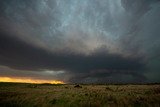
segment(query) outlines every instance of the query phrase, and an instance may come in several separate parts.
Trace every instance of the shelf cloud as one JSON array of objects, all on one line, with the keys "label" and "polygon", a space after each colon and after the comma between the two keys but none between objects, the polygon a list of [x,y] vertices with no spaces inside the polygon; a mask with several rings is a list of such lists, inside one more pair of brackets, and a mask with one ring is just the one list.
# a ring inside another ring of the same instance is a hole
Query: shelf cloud
[{"label": "shelf cloud", "polygon": [[66,0],[23,0],[1,0],[0,5],[0,76],[19,77],[26,77],[47,80],[54,79],[63,81],[67,83],[135,83],[156,82],[160,82],[159,75],[160,77],[160,35],[160,20],[159,22],[160,14],[159,12],[160,8],[160,4],[159,0],[115,0],[117,1],[109,0]]}]

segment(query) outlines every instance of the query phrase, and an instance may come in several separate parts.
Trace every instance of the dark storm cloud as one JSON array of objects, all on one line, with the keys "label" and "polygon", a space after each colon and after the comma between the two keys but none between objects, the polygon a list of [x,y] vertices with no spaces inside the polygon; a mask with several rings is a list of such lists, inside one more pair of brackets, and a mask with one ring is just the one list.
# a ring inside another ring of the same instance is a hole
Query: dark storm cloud
[{"label": "dark storm cloud", "polygon": [[[160,33],[158,29],[160,25],[158,21],[159,16],[158,11],[160,9],[158,0],[148,1],[150,0],[116,0],[118,1],[104,0],[100,1],[96,0],[91,1],[89,0],[80,0],[59,1],[49,0],[2,0],[0,4],[0,65],[10,67],[11,70],[6,71],[6,75],[10,73],[11,76],[15,76],[10,72],[19,72],[19,76],[32,76],[24,72],[31,72],[36,77],[38,77],[51,78],[50,71],[58,72],[65,71],[56,77],[53,74],[53,79],[58,78],[67,82],[95,83],[116,82],[144,82],[154,80],[154,75],[150,78],[149,74],[153,72],[153,67],[154,63],[159,64],[158,60],[153,59],[159,55],[160,38],[159,37]],[[158,74],[157,71],[160,68],[156,68],[156,71],[152,74]],[[49,70],[48,74],[45,75],[45,70]],[[25,71],[20,74],[20,70]],[[5,75],[4,71],[0,75]]]},{"label": "dark storm cloud", "polygon": [[146,62],[147,60],[146,67],[147,69],[145,75],[150,81],[155,82],[159,81],[160,71],[159,73],[160,67],[159,68],[160,62],[159,58],[160,54],[160,34],[159,27],[160,29],[160,24],[159,20],[160,16],[159,9],[160,11],[160,1],[158,0],[121,0],[122,4],[126,11],[129,15],[129,21],[127,25],[127,27],[130,29],[124,33],[124,37],[121,38],[121,43],[122,41],[124,45],[127,44],[127,46],[123,46],[124,48],[125,49],[131,51],[133,54],[138,53],[139,55],[143,55],[147,57]]},{"label": "dark storm cloud", "polygon": [[[132,47],[138,47],[142,50],[146,50],[149,52],[147,53],[154,52],[151,54],[155,54],[158,52],[159,48],[160,33],[158,29],[159,29],[160,25],[159,20],[158,22],[160,15],[159,11],[160,5],[158,4],[160,4],[159,0],[122,0],[122,3],[123,7],[127,10],[125,11],[131,15],[129,17],[130,19],[127,26],[129,26],[130,29],[129,30],[124,33],[126,33],[123,39],[125,40],[121,42],[123,42],[127,41],[129,46],[127,47],[132,49]],[[153,50],[156,49],[156,52]],[[147,49],[151,49],[150,51]]]},{"label": "dark storm cloud", "polygon": [[10,67],[15,69],[24,70],[41,71],[45,69],[56,70],[63,70],[70,74],[75,76],[78,80],[80,76],[82,78],[78,81],[81,81],[87,77],[94,77],[99,78],[107,76],[115,73],[135,75],[139,75],[134,71],[139,71],[144,69],[144,65],[139,58],[130,58],[115,54],[111,54],[101,51],[103,52],[97,52],[86,56],[82,54],[64,53],[56,54],[50,53],[44,50],[31,46],[30,45],[10,36],[11,35],[6,35],[3,33],[1,33],[0,40],[0,51],[1,55],[0,60],[1,65],[9,66]]}]

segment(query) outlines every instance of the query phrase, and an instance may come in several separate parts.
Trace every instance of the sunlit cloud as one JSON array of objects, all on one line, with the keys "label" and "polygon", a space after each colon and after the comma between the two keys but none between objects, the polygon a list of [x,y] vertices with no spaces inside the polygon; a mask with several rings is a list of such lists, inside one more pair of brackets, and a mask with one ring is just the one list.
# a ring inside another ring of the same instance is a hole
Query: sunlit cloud
[{"label": "sunlit cloud", "polygon": [[14,77],[0,77],[0,82],[12,82],[25,83],[35,83],[39,84],[44,83],[57,84],[66,84],[62,81],[56,80],[44,80],[36,79],[28,78],[24,78],[16,77],[18,78]]}]

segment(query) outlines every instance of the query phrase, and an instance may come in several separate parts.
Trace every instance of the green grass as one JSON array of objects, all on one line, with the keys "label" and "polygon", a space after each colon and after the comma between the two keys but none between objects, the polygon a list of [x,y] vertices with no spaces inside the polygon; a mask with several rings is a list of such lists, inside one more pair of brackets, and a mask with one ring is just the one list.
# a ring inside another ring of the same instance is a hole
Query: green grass
[{"label": "green grass", "polygon": [[62,85],[40,84],[31,84],[5,83],[0,83],[0,106],[3,107],[118,107],[150,107],[159,107],[160,105],[160,85],[156,84],[157,85],[82,85],[81,84],[82,88],[75,88],[74,85]]}]

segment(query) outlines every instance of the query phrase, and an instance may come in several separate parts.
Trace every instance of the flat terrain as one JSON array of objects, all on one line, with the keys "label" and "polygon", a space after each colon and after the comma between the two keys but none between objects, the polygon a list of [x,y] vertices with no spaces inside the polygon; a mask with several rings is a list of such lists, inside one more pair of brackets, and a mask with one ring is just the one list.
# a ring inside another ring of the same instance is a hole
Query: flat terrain
[{"label": "flat terrain", "polygon": [[83,87],[75,87],[75,85],[61,85],[39,84],[28,84],[4,83],[0,83],[0,106],[3,107],[118,107],[125,107],[142,107],[160,107],[160,85],[157,84],[153,85],[79,85]]}]

